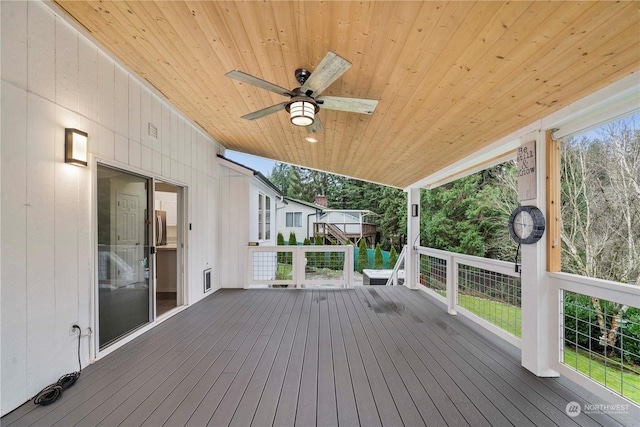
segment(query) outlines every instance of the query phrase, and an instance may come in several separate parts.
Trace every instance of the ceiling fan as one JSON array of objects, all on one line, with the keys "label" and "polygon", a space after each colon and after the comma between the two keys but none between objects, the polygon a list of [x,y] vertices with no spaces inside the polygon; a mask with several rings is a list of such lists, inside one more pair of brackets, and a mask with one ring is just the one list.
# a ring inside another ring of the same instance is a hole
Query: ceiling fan
[{"label": "ceiling fan", "polygon": [[285,110],[290,113],[290,120],[294,125],[306,127],[309,133],[319,132],[324,128],[317,114],[321,107],[327,109],[367,114],[372,114],[377,106],[377,100],[329,96],[321,96],[322,92],[352,66],[350,62],[334,53],[329,51],[312,73],[303,68],[295,70],[295,77],[301,86],[291,90],[279,86],[238,70],[229,71],[226,76],[239,81],[253,85],[290,98],[289,100],[242,116],[243,119],[254,120],[279,111]]}]

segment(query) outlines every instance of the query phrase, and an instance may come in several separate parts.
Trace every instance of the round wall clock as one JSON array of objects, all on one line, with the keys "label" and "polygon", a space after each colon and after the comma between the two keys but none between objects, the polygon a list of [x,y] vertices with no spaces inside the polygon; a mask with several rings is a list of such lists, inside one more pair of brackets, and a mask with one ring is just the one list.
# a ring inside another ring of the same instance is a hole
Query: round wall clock
[{"label": "round wall clock", "polygon": [[536,243],[543,236],[545,229],[545,221],[543,213],[536,206],[519,206],[511,213],[508,224],[510,236],[516,243],[523,244],[529,244]]}]

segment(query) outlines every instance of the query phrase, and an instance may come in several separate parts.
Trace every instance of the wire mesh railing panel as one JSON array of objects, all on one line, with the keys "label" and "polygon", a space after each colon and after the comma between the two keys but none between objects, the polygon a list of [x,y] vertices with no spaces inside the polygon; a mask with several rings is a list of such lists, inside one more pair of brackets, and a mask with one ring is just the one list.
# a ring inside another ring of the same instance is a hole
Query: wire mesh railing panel
[{"label": "wire mesh railing panel", "polygon": [[489,270],[462,264],[458,264],[458,286],[457,305],[473,313],[496,326],[517,337],[521,337],[521,287],[520,278]]},{"label": "wire mesh railing panel", "polygon": [[420,253],[419,258],[419,284],[428,288],[436,292],[446,298],[447,266],[447,260]]},{"label": "wire mesh railing panel", "polygon": [[619,303],[615,303],[586,295],[564,290],[561,316],[563,336],[562,363],[634,402],[640,405],[640,307],[633,307]]},{"label": "wire mesh railing panel", "polygon": [[260,287],[281,288],[296,287],[293,280],[294,276],[293,253],[290,251],[257,251],[250,254],[250,258],[251,266],[249,282],[251,287]]},{"label": "wire mesh railing panel", "polygon": [[305,263],[304,282],[303,287],[311,286],[332,287],[336,286],[336,284],[346,280],[345,271],[345,253],[342,251],[318,251],[304,250]]},{"label": "wire mesh railing panel", "polygon": [[353,285],[353,246],[279,246],[275,247],[259,246],[248,246],[246,264],[249,270],[246,276],[247,282],[246,286],[253,288],[291,288],[314,287],[336,287],[345,288]]}]

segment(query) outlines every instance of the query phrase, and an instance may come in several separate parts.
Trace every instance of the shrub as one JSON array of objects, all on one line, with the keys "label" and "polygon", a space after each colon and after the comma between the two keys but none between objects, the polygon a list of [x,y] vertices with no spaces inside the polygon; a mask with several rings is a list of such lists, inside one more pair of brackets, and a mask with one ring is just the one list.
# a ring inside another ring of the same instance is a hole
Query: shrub
[{"label": "shrub", "polygon": [[[340,270],[341,268],[341,261],[338,252],[331,252],[329,256],[329,268],[335,270]],[[333,242],[332,245],[337,245],[336,242]]]},{"label": "shrub", "polygon": [[[325,265],[325,253],[323,252],[315,252],[313,257],[314,265],[319,268],[323,268]],[[314,246],[322,246],[324,243],[322,236],[318,234],[318,235],[315,236]]]},{"label": "shrub", "polygon": [[384,260],[381,247],[379,243],[377,243],[374,252],[374,263],[373,268],[376,269],[384,269]]},{"label": "shrub", "polygon": [[[285,252],[278,252],[277,255],[277,262],[281,264],[286,262],[287,257],[287,253]],[[286,245],[285,244],[284,237],[280,231],[277,236],[277,245],[282,246]]]},{"label": "shrub", "polygon": [[396,263],[397,263],[398,256],[396,251],[395,246],[392,245],[390,249],[389,260],[389,268],[393,269],[394,268]]},{"label": "shrub", "polygon": [[289,237],[288,244],[290,246],[297,246],[297,241],[296,236],[294,232],[291,232]]},{"label": "shrub", "polygon": [[368,269],[370,267],[366,242],[364,238],[360,240],[359,246],[358,257],[358,262],[357,271],[362,273],[364,269]]}]

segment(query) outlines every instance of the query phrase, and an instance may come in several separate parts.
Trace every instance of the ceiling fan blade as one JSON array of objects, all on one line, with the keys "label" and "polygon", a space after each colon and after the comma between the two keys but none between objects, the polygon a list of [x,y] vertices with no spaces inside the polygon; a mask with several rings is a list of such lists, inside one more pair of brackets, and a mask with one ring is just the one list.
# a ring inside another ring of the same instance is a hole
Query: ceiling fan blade
[{"label": "ceiling fan blade", "polygon": [[319,102],[322,109],[327,109],[367,114],[372,114],[375,110],[378,103],[377,100],[343,97],[325,96],[321,96],[316,99]]},{"label": "ceiling fan blade", "polygon": [[308,95],[310,90],[311,92],[310,96],[317,96],[328,87],[353,65],[351,63],[333,52],[329,51],[311,74],[310,76],[302,86],[301,91]]},{"label": "ceiling fan blade", "polygon": [[243,72],[238,70],[233,70],[225,74],[227,77],[246,83],[250,84],[269,91],[285,96],[294,96],[288,89],[283,88],[279,86]]},{"label": "ceiling fan blade", "polygon": [[318,115],[316,114],[314,119],[314,123],[306,127],[308,133],[314,133],[319,132],[323,130],[323,126]]},{"label": "ceiling fan blade", "polygon": [[280,103],[248,114],[240,117],[247,120],[254,120],[265,116],[285,109],[286,105],[290,102],[286,102]]}]

